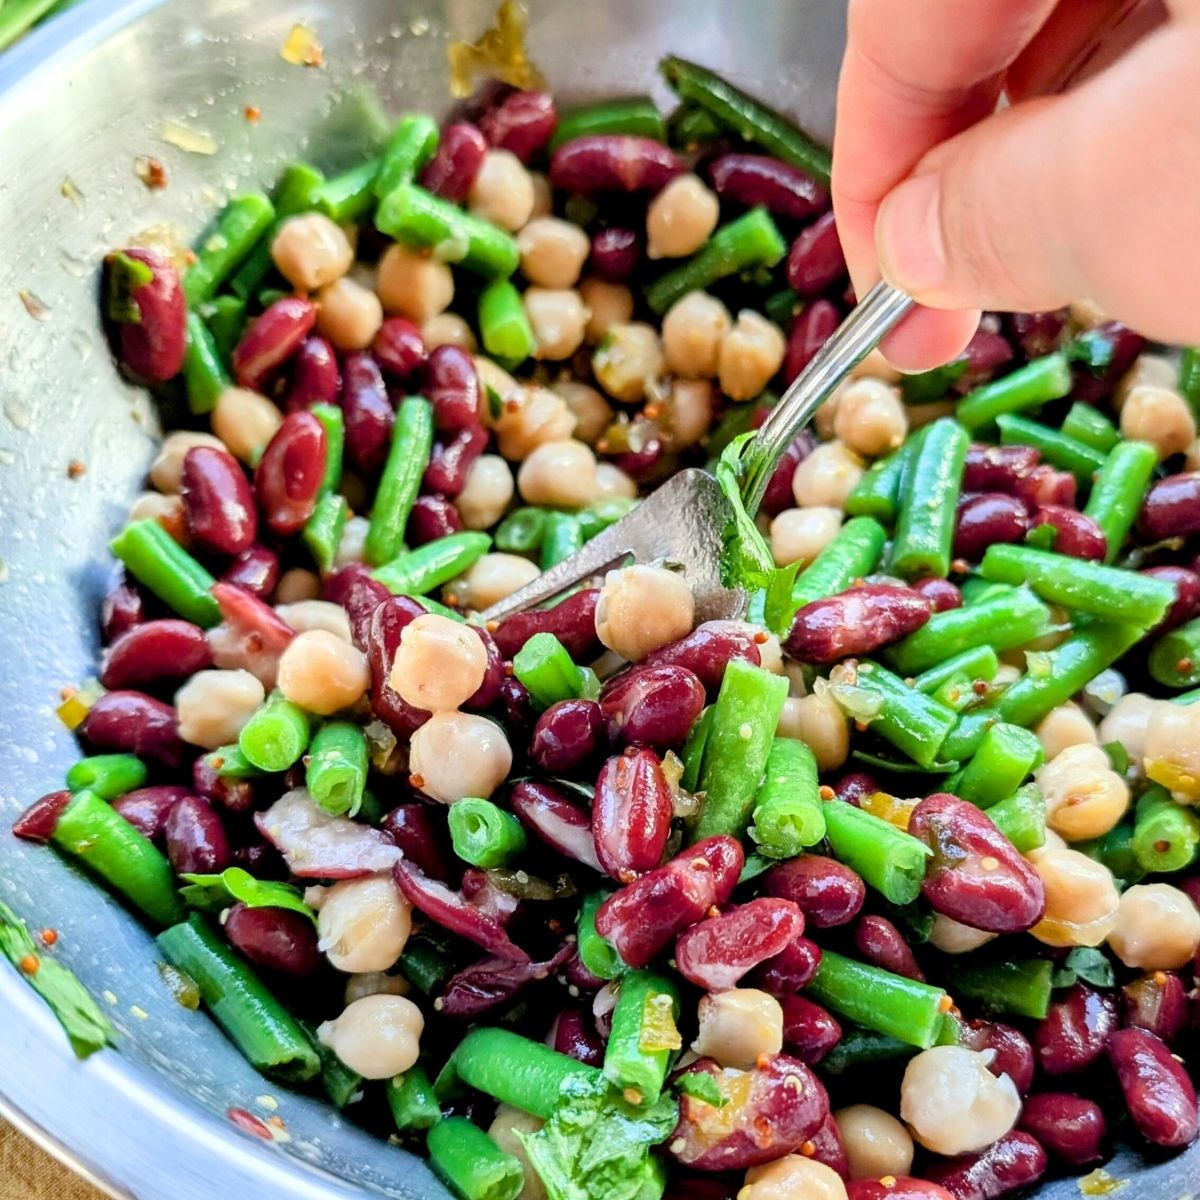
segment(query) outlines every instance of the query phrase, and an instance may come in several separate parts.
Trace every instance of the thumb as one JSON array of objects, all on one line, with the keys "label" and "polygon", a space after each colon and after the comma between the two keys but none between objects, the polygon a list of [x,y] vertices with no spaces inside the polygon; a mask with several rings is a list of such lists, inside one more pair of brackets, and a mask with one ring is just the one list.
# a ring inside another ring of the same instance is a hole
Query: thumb
[{"label": "thumb", "polygon": [[1200,216],[1200,121],[1200,76],[1193,67],[1200,50],[1200,20],[1180,20],[1150,37],[1112,67],[1066,95],[1027,102],[995,115],[934,149],[884,201],[875,227],[882,275],[929,307],[947,309],[1044,310],[1085,298],[1148,336],[1175,343],[1200,341]]}]

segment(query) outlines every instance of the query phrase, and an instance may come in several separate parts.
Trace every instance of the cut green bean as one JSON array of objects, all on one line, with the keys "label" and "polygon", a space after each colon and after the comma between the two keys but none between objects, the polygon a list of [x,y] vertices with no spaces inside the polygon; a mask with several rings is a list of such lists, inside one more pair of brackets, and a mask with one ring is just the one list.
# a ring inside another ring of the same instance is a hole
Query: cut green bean
[{"label": "cut green bean", "polygon": [[570,111],[560,116],[550,144],[551,150],[580,137],[602,135],[619,135],[643,137],[662,142],[667,142],[666,121],[652,99],[647,95],[609,100]]},{"label": "cut green bean", "polygon": [[428,1133],[427,1144],[430,1163],[439,1176],[449,1184],[461,1200],[515,1200],[525,1185],[524,1168],[520,1159],[502,1150],[490,1136],[464,1117],[452,1116],[439,1121]]},{"label": "cut green bean", "polygon": [[203,566],[176,542],[156,520],[148,518],[128,524],[110,543],[110,550],[128,569],[134,577],[181,617],[205,628],[209,628],[221,622],[220,609],[210,590],[215,580]]},{"label": "cut green bean", "polygon": [[939,758],[939,751],[956,722],[956,713],[874,662],[859,663],[857,674],[857,685],[877,694],[882,699],[878,711],[869,719],[869,728],[889,742],[919,765],[930,769]]},{"label": "cut green bean", "polygon": [[309,410],[320,423],[326,432],[326,468],[321,487],[322,494],[336,491],[341,481],[343,466],[345,431],[344,415],[340,407],[332,404],[320,403],[315,405]]},{"label": "cut green bean", "polygon": [[915,677],[913,682],[916,689],[929,694],[936,694],[948,683],[959,683],[966,679],[968,688],[972,682],[979,681],[990,683],[999,669],[999,662],[995,649],[987,645],[979,645],[959,652],[932,666]]},{"label": "cut green bean", "polygon": [[803,299],[792,288],[783,288],[768,295],[763,305],[763,312],[786,333],[790,331],[794,319],[804,307]]},{"label": "cut green bean", "polygon": [[1095,474],[1103,465],[1106,457],[1104,452],[1071,436],[1065,432],[1026,418],[1005,413],[995,420],[1000,431],[1002,444],[1029,445],[1039,451],[1043,461],[1074,475],[1081,485],[1089,488]]},{"label": "cut green bean", "polygon": [[958,404],[955,415],[958,422],[972,433],[989,426],[1001,415],[1033,408],[1068,395],[1073,385],[1073,378],[1068,359],[1064,353],[1056,352],[1031,361],[1025,366],[1001,378],[982,385],[973,390]]},{"label": "cut green bean", "polygon": [[448,821],[453,847],[459,858],[473,866],[487,870],[506,866],[525,849],[526,839],[523,827],[515,817],[489,800],[467,796],[450,806]]},{"label": "cut green bean", "polygon": [[331,721],[323,724],[313,736],[308,751],[306,769],[306,786],[314,801],[329,814],[355,817],[362,804],[369,764],[369,754],[365,736],[360,726],[344,721]]},{"label": "cut green bean", "polygon": [[270,773],[284,772],[299,760],[307,748],[310,734],[310,719],[308,713],[286,698],[282,692],[274,691],[250,718],[240,732],[238,745],[246,759],[261,770]]},{"label": "cut green bean", "polygon": [[1132,821],[1123,821],[1100,837],[1074,843],[1072,848],[1100,863],[1108,869],[1121,888],[1138,883],[1146,874],[1133,849],[1134,825]]},{"label": "cut green bean", "polygon": [[66,775],[66,785],[71,792],[90,790],[105,800],[112,801],[144,785],[147,777],[147,767],[138,757],[126,753],[114,753],[86,757],[78,761],[69,768]]},{"label": "cut green bean", "polygon": [[188,312],[186,328],[187,342],[183,366],[184,384],[190,411],[194,414],[204,414],[213,411],[221,394],[232,385],[221,359],[214,336],[197,310]]},{"label": "cut green bean", "polygon": [[189,306],[194,306],[212,297],[220,286],[252,250],[255,244],[272,223],[275,215],[274,205],[263,193],[254,192],[232,199],[218,217],[214,227],[197,248],[196,259],[188,269],[183,280],[183,290]]},{"label": "cut green bean", "polygon": [[581,905],[577,922],[577,941],[579,956],[585,967],[596,977],[606,980],[618,979],[628,969],[611,943],[595,930],[595,913],[607,898],[607,893],[595,892],[585,897]]},{"label": "cut green bean", "polygon": [[1072,405],[1061,425],[1061,432],[1077,441],[1106,456],[1120,440],[1120,434],[1115,424],[1095,407],[1079,400]]},{"label": "cut green bean", "polygon": [[314,189],[311,198],[312,206],[338,224],[345,224],[358,221],[367,215],[375,203],[374,184],[382,162],[381,158],[374,158],[326,181]]},{"label": "cut green bean", "polygon": [[1149,443],[1137,441],[1120,441],[1111,451],[1097,474],[1083,512],[1095,522],[1105,536],[1107,546],[1105,562],[1112,563],[1121,551],[1139,513],[1157,465],[1157,451]]},{"label": "cut green bean", "polygon": [[639,502],[636,498],[625,497],[610,497],[578,511],[575,515],[585,542],[602,532],[631,512]]},{"label": "cut green bean", "polygon": [[222,370],[231,362],[233,351],[245,330],[246,320],[246,302],[235,296],[223,294],[214,297],[200,306],[199,310],[202,314],[213,341]]},{"label": "cut green bean", "polygon": [[409,939],[398,964],[399,970],[405,979],[426,995],[433,995],[441,991],[445,983],[453,974],[456,968],[442,944],[425,934],[417,934]]},{"label": "cut green bean", "polygon": [[394,593],[423,597],[430,591],[462,574],[491,548],[491,539],[487,534],[474,531],[461,531],[444,537],[402,554],[374,571],[374,578]]},{"label": "cut green bean", "polygon": [[[1195,619],[1169,632],[1155,643],[1150,652],[1148,663],[1150,673],[1155,680],[1167,687],[1178,688],[1192,687],[1200,683],[1200,617]],[[1126,576],[1130,572],[1120,572]]]},{"label": "cut green bean", "polygon": [[690,792],[694,792],[698,789],[703,757],[714,714],[714,706],[708,705],[701,713],[692,726],[680,756],[684,766],[684,770],[680,780],[681,787]]},{"label": "cut green bean", "polygon": [[547,570],[571,557],[575,553],[583,547],[584,540],[580,523],[573,514],[555,512],[549,514],[545,526],[545,532],[541,547],[540,564],[542,571]]},{"label": "cut green bean", "polygon": [[401,1135],[432,1129],[442,1118],[441,1110],[427,1074],[419,1062],[404,1073],[388,1080],[386,1088],[387,1099],[396,1129]]},{"label": "cut green bean", "polygon": [[495,545],[498,550],[508,553],[532,555],[540,551],[549,518],[553,515],[548,510],[532,506],[521,506],[505,516],[495,531]]},{"label": "cut green bean", "polygon": [[303,530],[303,538],[321,575],[327,575],[332,571],[343,534],[348,512],[348,504],[345,497],[329,490],[320,497]]},{"label": "cut green bean", "polygon": [[923,842],[889,822],[865,810],[839,800],[824,802],[824,813],[828,841],[836,858],[850,867],[870,886],[883,895],[890,903],[901,905],[912,903],[919,895],[931,852]]},{"label": "cut green bean", "polygon": [[949,572],[956,511],[969,439],[967,432],[954,420],[943,418],[929,427],[905,474],[904,492],[901,496],[891,557],[891,568],[907,580],[931,575],[943,579]]},{"label": "cut green bean", "polygon": [[837,535],[796,578],[792,593],[794,611],[815,600],[838,594],[872,572],[878,563],[887,537],[884,527],[876,520],[869,517],[855,517],[845,523]]},{"label": "cut green bean", "polygon": [[763,783],[756,797],[749,833],[763,856],[782,859],[793,858],[825,837],[826,821],[818,790],[818,769],[812,750],[798,739],[775,737],[772,743],[767,758]]},{"label": "cut green bean", "polygon": [[220,778],[252,779],[260,776],[264,773],[247,759],[238,745],[234,743],[223,746],[202,756],[204,761]]},{"label": "cut green bean", "polygon": [[704,109],[686,104],[680,104],[669,114],[667,121],[671,146],[690,151],[720,136],[723,128],[713,115]]},{"label": "cut green bean", "polygon": [[429,612],[463,624],[467,624],[467,618],[459,611],[450,607],[427,595],[417,596],[408,594],[408,598],[414,600]]},{"label": "cut green bean", "polygon": [[910,1043],[872,1030],[852,1026],[845,1029],[842,1037],[825,1058],[821,1060],[822,1070],[831,1075],[837,1076],[858,1068],[874,1068],[881,1064],[913,1056],[914,1048]]},{"label": "cut green bean", "polygon": [[534,705],[543,710],[558,701],[579,697],[582,684],[580,670],[558,638],[548,632],[540,632],[530,637],[512,659],[513,674],[526,688]]},{"label": "cut green bean", "polygon": [[1040,741],[1032,732],[1016,725],[997,723],[985,733],[975,754],[964,769],[945,783],[947,790],[983,808],[988,808],[1014,793],[1044,758]]},{"label": "cut green bean", "polygon": [[355,1100],[362,1098],[364,1081],[362,1076],[347,1066],[332,1049],[320,1042],[316,1035],[315,1027],[306,1020],[301,1023],[320,1062],[320,1080],[321,1088],[335,1108],[342,1109]]},{"label": "cut green bean", "polygon": [[628,971],[620,980],[603,1067],[604,1074],[634,1105],[647,1105],[657,1100],[662,1091],[673,1054],[683,1046],[676,1023],[679,1015],[679,991],[673,981],[651,970]]},{"label": "cut green bean", "polygon": [[427,113],[407,114],[399,120],[384,151],[380,168],[373,182],[374,196],[381,200],[397,187],[413,182],[420,171],[436,152],[439,141],[438,125]]},{"label": "cut green bean", "polygon": [[1039,1020],[1047,1015],[1051,995],[1054,964],[1047,959],[1033,959],[992,963],[975,963],[956,958],[953,967],[954,998],[972,1001],[980,1005],[988,1014],[1009,1015]]},{"label": "cut green bean", "polygon": [[1137,802],[1132,843],[1133,852],[1138,862],[1147,873],[1168,873],[1184,870],[1195,861],[1200,850],[1200,818],[1193,810],[1174,801],[1164,788],[1153,784]]},{"label": "cut green bean", "polygon": [[895,520],[900,505],[901,483],[916,440],[910,438],[904,446],[887,457],[876,461],[864,475],[846,500],[845,510],[848,515],[870,517],[889,524]]},{"label": "cut green bean", "polygon": [[1026,784],[1008,797],[991,806],[988,810],[988,816],[1002,833],[1020,853],[1024,854],[1045,844],[1046,820],[1044,797],[1036,785]]},{"label": "cut green bean", "polygon": [[403,548],[406,525],[430,457],[433,440],[433,409],[427,400],[410,396],[402,402],[397,411],[389,452],[377,489],[364,548],[364,559],[370,566],[379,566],[396,558]]},{"label": "cut green bean", "polygon": [[899,383],[905,405],[918,407],[922,405],[942,401],[948,397],[952,388],[966,373],[970,365],[965,355],[950,362],[923,372],[903,375]]},{"label": "cut green bean", "polygon": [[477,316],[483,347],[491,357],[511,367],[516,367],[536,351],[536,340],[520,293],[508,279],[495,279],[479,293]]}]

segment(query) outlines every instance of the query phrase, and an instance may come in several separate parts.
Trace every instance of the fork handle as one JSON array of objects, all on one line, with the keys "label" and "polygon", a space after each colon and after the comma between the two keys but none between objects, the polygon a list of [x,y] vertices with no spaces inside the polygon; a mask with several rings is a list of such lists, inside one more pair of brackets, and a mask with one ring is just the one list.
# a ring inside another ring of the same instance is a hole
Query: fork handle
[{"label": "fork handle", "polygon": [[776,464],[795,437],[811,420],[820,406],[834,391],[852,368],[864,358],[916,303],[905,293],[881,280],[855,307],[786,390],[746,449],[743,499],[750,514],[756,514]]}]

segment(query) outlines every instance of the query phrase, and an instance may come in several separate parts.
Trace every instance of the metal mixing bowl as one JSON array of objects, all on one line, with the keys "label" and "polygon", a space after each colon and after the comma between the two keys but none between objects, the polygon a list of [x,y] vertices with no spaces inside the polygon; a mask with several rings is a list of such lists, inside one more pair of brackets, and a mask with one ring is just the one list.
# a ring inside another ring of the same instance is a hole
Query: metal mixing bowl
[{"label": "metal mixing bowl", "polygon": [[[445,45],[450,38],[478,36],[492,18],[493,0],[130,0],[91,0],[13,50],[0,64],[0,895],[36,927],[60,930],[58,953],[108,1007],[120,1034],[120,1049],[76,1063],[51,1015],[15,974],[0,962],[0,1112],[116,1196],[197,1200],[226,1195],[329,1198],[370,1194],[430,1198],[446,1194],[420,1161],[359,1130],[318,1101],[285,1092],[256,1075],[205,1016],[180,1008],[165,988],[149,933],[109,896],[50,852],[19,843],[2,830],[32,798],[58,785],[77,748],[53,715],[60,688],[95,671],[97,605],[112,568],[104,543],[119,524],[151,457],[157,417],[145,394],[122,383],[111,366],[97,320],[94,283],[104,249],[162,222],[193,238],[227,194],[245,185],[268,186],[282,164],[302,153],[328,170],[359,161],[387,126],[386,116],[413,106],[440,112],[448,103]],[[672,50],[713,65],[828,135],[845,8],[832,0],[530,0],[529,49],[558,94],[582,98],[657,89],[655,62]],[[1200,1149],[1144,1171],[1136,1182],[1143,1200],[1177,1200],[1200,1175]],[[289,66],[279,50],[297,20],[315,29],[326,56],[323,70]],[[282,1119],[288,1139],[269,1144],[234,1129],[230,1108]],[[138,155],[155,155],[166,165],[169,187],[151,192],[134,175]],[[179,149],[179,127],[215,140],[211,156]],[[1046,1187],[1045,1195],[1077,1196],[1073,1181]],[[1126,1155],[1112,1169],[1119,1177],[1141,1168]],[[246,104],[262,110],[257,125],[243,119]],[[72,459],[87,469],[78,479],[67,476]]]}]

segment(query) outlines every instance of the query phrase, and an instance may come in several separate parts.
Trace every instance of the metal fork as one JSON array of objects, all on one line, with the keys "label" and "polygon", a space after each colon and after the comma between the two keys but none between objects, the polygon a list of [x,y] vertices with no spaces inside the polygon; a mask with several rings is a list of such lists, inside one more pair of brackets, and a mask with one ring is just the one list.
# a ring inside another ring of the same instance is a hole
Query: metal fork
[{"label": "metal fork", "polygon": [[[697,621],[741,617],[746,610],[747,596],[743,590],[724,587],[720,574],[721,537],[731,515],[729,502],[710,473],[693,468],[681,471],[640,503],[633,511],[587,543],[583,549],[483,613],[484,621],[499,620],[529,608],[543,606],[573,587],[628,562],[667,562],[680,570],[693,589]],[[757,511],[777,461],[853,367],[862,360],[914,305],[912,299],[882,281],[858,304],[784,393],[744,452],[743,500],[751,516]]]}]

